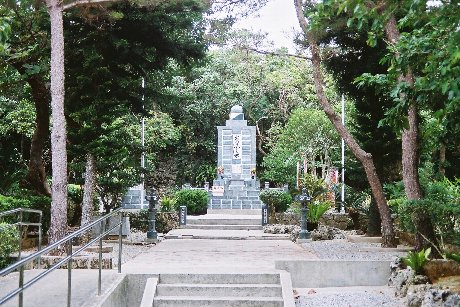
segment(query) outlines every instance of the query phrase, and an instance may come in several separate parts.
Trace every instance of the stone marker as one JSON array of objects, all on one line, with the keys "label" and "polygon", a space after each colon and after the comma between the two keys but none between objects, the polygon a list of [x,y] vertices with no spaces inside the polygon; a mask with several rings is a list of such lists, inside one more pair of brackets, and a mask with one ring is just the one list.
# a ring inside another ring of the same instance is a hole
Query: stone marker
[{"label": "stone marker", "polygon": [[260,188],[260,182],[255,178],[256,156],[256,126],[247,126],[247,122],[244,118],[243,110],[241,106],[236,105],[231,108],[230,114],[225,126],[218,126],[218,163],[217,167],[218,171],[218,178],[214,180],[210,196],[209,209],[261,209],[262,204],[259,198]]}]

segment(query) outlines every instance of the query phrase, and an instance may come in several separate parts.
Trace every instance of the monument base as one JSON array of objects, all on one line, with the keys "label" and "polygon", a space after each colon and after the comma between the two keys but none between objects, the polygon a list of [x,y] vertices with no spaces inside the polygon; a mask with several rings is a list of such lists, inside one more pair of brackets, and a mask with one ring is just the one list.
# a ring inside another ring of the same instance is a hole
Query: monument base
[{"label": "monument base", "polygon": [[208,209],[237,209],[241,210],[246,209],[262,209],[262,203],[259,198],[260,190],[260,182],[255,179],[238,179],[234,180],[230,179],[219,179],[213,181],[213,186],[222,187],[218,189],[219,193],[210,192],[210,201],[208,205]]}]

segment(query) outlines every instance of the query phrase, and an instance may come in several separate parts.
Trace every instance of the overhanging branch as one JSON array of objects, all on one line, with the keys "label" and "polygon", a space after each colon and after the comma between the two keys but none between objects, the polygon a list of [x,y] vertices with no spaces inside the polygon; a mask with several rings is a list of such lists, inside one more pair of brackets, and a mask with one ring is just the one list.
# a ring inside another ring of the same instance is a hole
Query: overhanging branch
[{"label": "overhanging branch", "polygon": [[295,54],[285,53],[280,53],[268,51],[261,50],[249,47],[240,47],[243,49],[255,52],[261,54],[267,55],[282,56],[293,57],[311,61],[311,57],[304,56]]},{"label": "overhanging branch", "polygon": [[63,10],[67,10],[67,9],[75,7],[81,5],[90,4],[101,3],[118,2],[117,0],[75,0],[70,3],[63,5]]}]

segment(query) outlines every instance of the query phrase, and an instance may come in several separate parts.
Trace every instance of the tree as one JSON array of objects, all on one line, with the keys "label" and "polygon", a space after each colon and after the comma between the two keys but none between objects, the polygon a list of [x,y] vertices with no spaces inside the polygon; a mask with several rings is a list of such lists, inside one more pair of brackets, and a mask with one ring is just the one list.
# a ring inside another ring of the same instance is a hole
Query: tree
[{"label": "tree", "polygon": [[[0,8],[1,14],[10,21],[9,27],[14,31],[15,35],[9,37],[8,43],[0,53],[0,57],[4,60],[1,65],[2,69],[2,92],[10,97],[16,97],[17,101],[29,100],[33,101],[35,108],[35,130],[31,138],[27,173],[22,180],[21,185],[35,191],[40,194],[52,195],[46,177],[45,164],[43,160],[43,154],[48,137],[49,125],[49,105],[50,93],[47,85],[48,77],[47,51],[49,50],[49,41],[45,38],[47,34],[46,24],[48,19],[42,7],[32,5],[30,1],[23,1],[11,2]],[[15,88],[20,95],[11,92],[10,88]],[[24,88],[17,90],[20,83]]]},{"label": "tree", "polygon": [[331,106],[324,92],[324,83],[321,70],[321,60],[319,48],[317,44],[317,40],[313,33],[309,28],[307,21],[304,14],[302,0],[294,0],[298,20],[302,30],[308,42],[310,49],[313,67],[313,73],[315,85],[315,89],[320,103],[324,111],[340,135],[344,140],[358,160],[362,163],[381,216],[382,222],[382,235],[383,239],[382,246],[388,247],[392,247],[396,246],[395,235],[393,227],[389,208],[385,198],[380,180],[377,175],[371,154],[364,151],[359,145],[344,125],[342,124],[341,119],[335,112]]},{"label": "tree", "polygon": [[336,131],[333,127],[330,122],[321,110],[311,109],[299,108],[293,111],[287,123],[284,127],[272,127],[271,130],[269,152],[263,159],[264,170],[262,177],[274,182],[281,183],[289,183],[290,186],[295,186],[295,178],[297,161],[307,160],[310,167],[314,167],[316,161],[321,161],[332,165],[334,157],[338,157],[333,151],[338,148],[339,139]]},{"label": "tree", "polygon": [[[287,56],[287,50],[278,50],[279,55],[261,54],[248,48],[258,44],[261,36],[244,31],[229,35],[233,42],[239,42],[235,47],[231,42],[229,47],[211,51],[202,66],[193,67],[190,71],[184,71],[172,64],[167,72],[155,77],[157,81],[146,83],[159,88],[151,90],[156,99],[156,104],[161,110],[170,114],[182,129],[182,146],[168,149],[166,154],[175,157],[180,173],[173,170],[169,158],[159,169],[169,168],[168,174],[177,172],[177,183],[181,184],[187,182],[196,183],[199,174],[200,181],[203,173],[210,174],[207,180],[212,180],[215,175],[216,160],[215,149],[217,136],[215,126],[222,125],[228,117],[228,112],[233,105],[242,105],[245,112],[245,117],[251,125],[255,125],[257,130],[258,165],[261,165],[262,158],[269,150],[268,143],[269,129],[277,124],[284,125],[288,120],[293,110],[299,107],[314,107],[315,99],[311,77],[303,72],[311,70],[311,66],[304,59]],[[334,86],[328,78],[328,97],[335,97]]]},{"label": "tree", "polygon": [[52,221],[48,232],[50,245],[55,242],[64,237],[67,227],[67,152],[66,143],[67,139],[66,124],[64,113],[64,44],[63,21],[63,2],[58,0],[46,0],[46,5],[50,16],[51,34],[51,59],[50,63],[51,71],[51,115],[52,119],[51,142],[52,164],[52,196],[51,211]]}]

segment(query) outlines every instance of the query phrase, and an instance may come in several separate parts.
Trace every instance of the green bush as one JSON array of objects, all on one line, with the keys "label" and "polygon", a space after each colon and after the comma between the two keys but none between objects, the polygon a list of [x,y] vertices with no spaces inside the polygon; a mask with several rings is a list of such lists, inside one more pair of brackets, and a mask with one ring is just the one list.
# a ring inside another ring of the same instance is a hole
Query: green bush
[{"label": "green bush", "polygon": [[179,227],[179,216],[177,212],[158,212],[156,216],[156,228],[157,232],[162,233],[167,233],[171,230],[175,229]]},{"label": "green bush", "polygon": [[[162,233],[166,233],[173,229],[178,228],[179,218],[177,212],[157,212],[156,217],[156,228],[157,232]],[[137,212],[127,213],[130,221],[130,225],[131,229],[143,232],[148,232],[148,210],[144,209]]]},{"label": "green bush", "polygon": [[[27,195],[25,192],[21,197],[17,197],[0,195],[0,212],[22,207],[23,208],[27,208],[41,210],[43,211],[43,217],[42,226],[43,232],[45,235],[49,228],[51,216],[50,217],[51,198],[46,196]],[[38,214],[30,214],[30,218],[24,215],[24,220],[28,219],[27,220],[31,222],[38,222]],[[13,223],[17,222],[17,216],[11,216],[2,220]]]},{"label": "green bush", "polygon": [[175,207],[176,199],[173,197],[164,196],[160,201],[160,211],[163,212],[170,212],[175,210]]},{"label": "green bush", "polygon": [[142,232],[146,232],[148,229],[148,210],[144,209],[143,209],[136,212],[131,212],[126,215],[129,217],[130,224],[130,228],[134,230],[134,229]]},{"label": "green bush", "polygon": [[314,175],[306,173],[307,174],[304,174],[300,181],[300,185],[301,191],[304,187],[308,192],[308,193],[312,200],[323,200],[325,196],[326,196],[328,191],[328,187],[324,180],[325,179],[318,178]]},{"label": "green bush", "polygon": [[292,199],[291,195],[287,192],[277,190],[273,190],[267,189],[263,190],[260,194],[260,198],[264,204],[265,204],[271,207],[269,208],[274,208],[275,212],[285,212],[290,204],[292,203]]},{"label": "green bush", "polygon": [[4,268],[10,264],[10,254],[18,250],[19,242],[19,234],[16,226],[11,225],[6,223],[0,223],[0,269]]},{"label": "green bush", "polygon": [[181,206],[187,206],[187,213],[193,215],[205,214],[207,210],[208,198],[208,192],[203,190],[183,189],[185,190],[180,190],[176,192],[175,197],[176,201],[175,206],[176,211]]},{"label": "green bush", "polygon": [[439,240],[445,243],[460,244],[460,230],[458,225],[460,225],[460,180],[452,182],[446,179],[442,181],[436,181],[428,183],[425,193],[426,197],[424,199],[416,201],[409,201],[405,200],[400,203],[397,210],[399,216],[401,229],[410,232],[415,232],[415,228],[411,218],[413,214],[417,215],[424,214],[429,216],[433,224],[437,236]]}]

